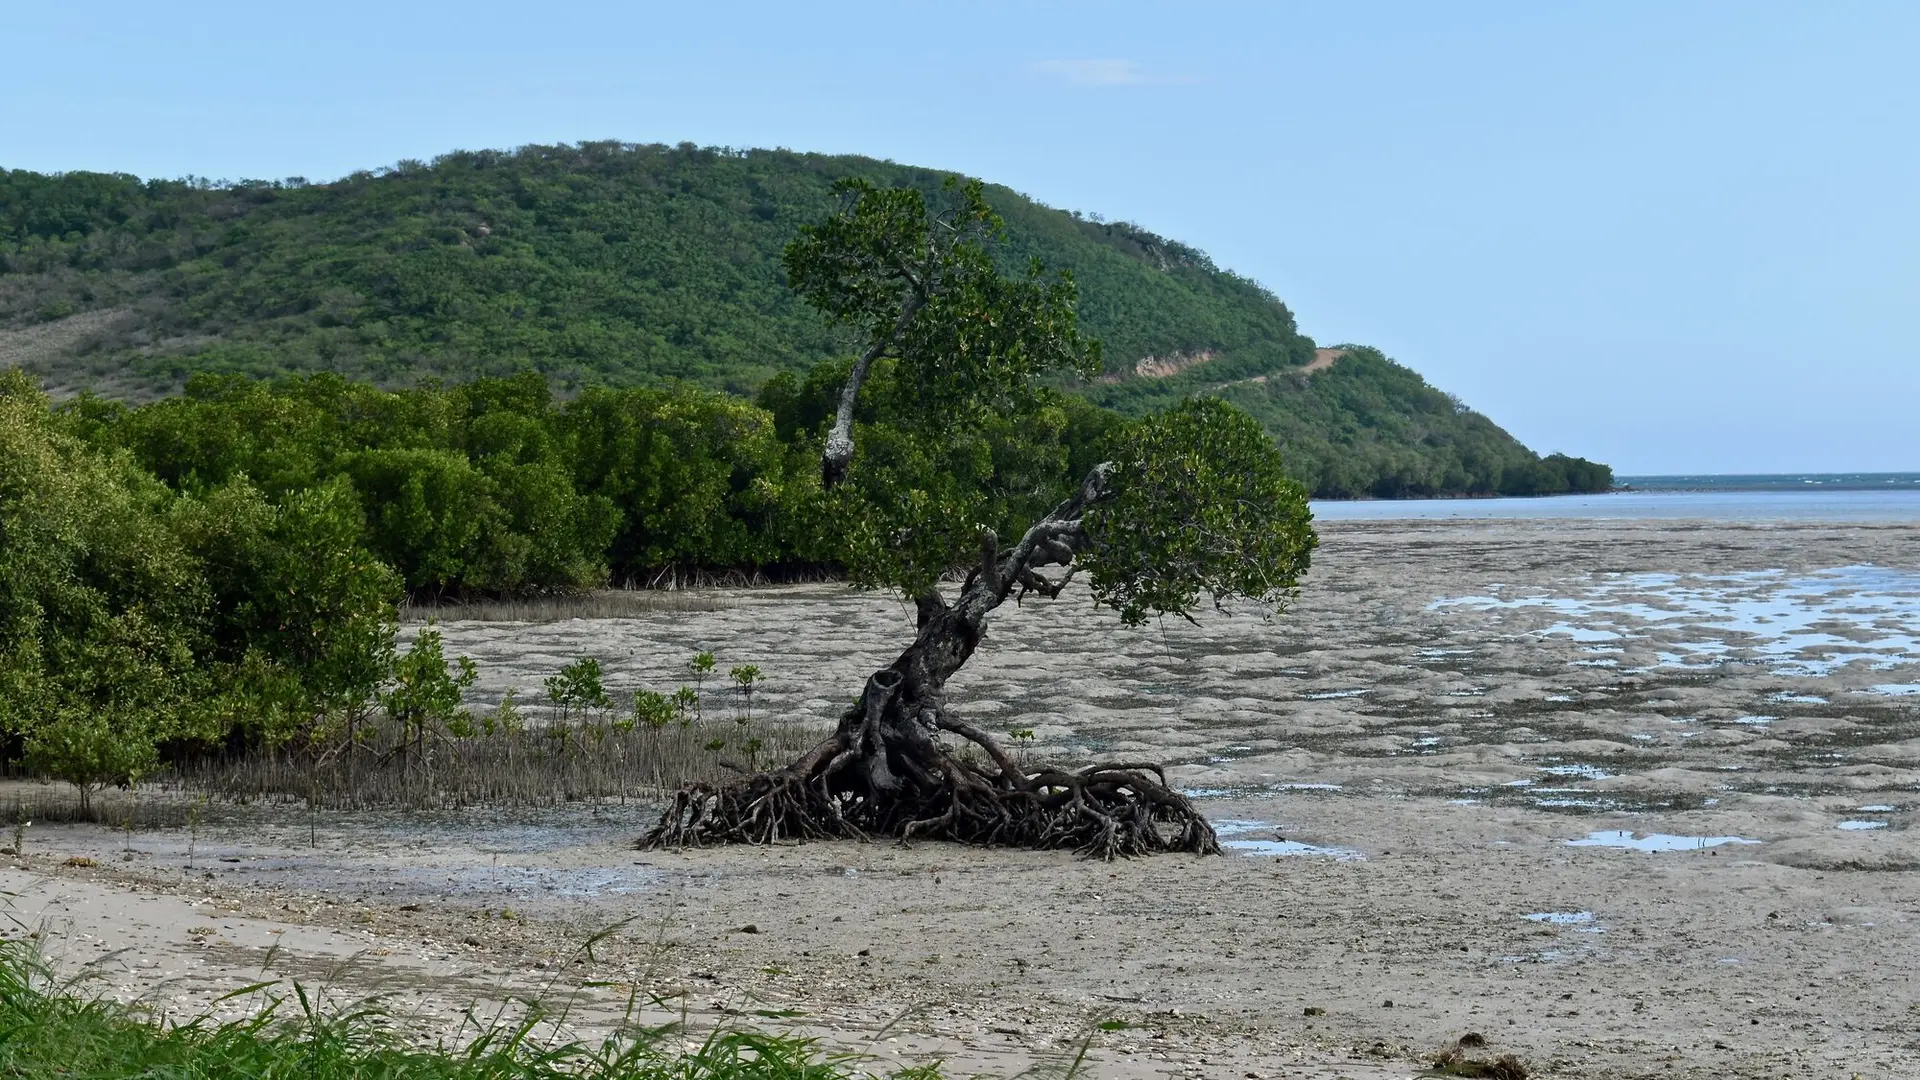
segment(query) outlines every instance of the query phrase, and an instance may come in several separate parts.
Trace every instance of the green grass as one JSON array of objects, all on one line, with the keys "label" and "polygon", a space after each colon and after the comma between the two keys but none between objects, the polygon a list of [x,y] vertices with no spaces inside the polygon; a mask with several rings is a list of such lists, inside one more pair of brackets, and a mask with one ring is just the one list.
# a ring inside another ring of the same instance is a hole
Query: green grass
[{"label": "green grass", "polygon": [[[332,1010],[321,1006],[304,986],[264,983],[239,989],[222,1001],[258,997],[261,1006],[244,1019],[219,1023],[206,1017],[180,1023],[145,1019],[129,1007],[87,992],[83,983],[58,979],[31,942],[0,941],[0,1078],[83,1077],[89,1080],[279,1080],[651,1080],[853,1080],[872,1076],[855,1056],[831,1053],[812,1040],[740,1030],[718,1031],[690,1048],[682,1028],[633,1025],[598,1042],[549,1040],[542,1033],[563,1029],[564,1018],[536,1008],[514,1023],[476,1021],[463,1042],[426,1047],[406,1039],[375,1001]],[[889,1074],[899,1080],[938,1080],[938,1066],[924,1065]]]}]

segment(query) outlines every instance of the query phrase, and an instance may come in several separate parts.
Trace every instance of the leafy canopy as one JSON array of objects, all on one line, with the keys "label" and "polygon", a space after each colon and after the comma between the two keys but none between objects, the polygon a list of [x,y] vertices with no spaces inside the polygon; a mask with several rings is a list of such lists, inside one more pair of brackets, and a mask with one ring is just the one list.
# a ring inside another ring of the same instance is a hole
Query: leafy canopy
[{"label": "leafy canopy", "polygon": [[1199,399],[1134,424],[1120,447],[1108,479],[1112,494],[1088,511],[1086,529],[1092,545],[1084,557],[1096,601],[1118,610],[1126,624],[1137,625],[1158,612],[1188,616],[1204,595],[1216,605],[1236,597],[1277,605],[1292,594],[1317,542],[1304,488],[1286,473],[1274,444],[1249,415],[1218,399]]},{"label": "leafy canopy", "polygon": [[170,493],[123,455],[100,455],[53,428],[43,397],[18,373],[0,371],[0,734],[20,739],[32,767],[71,779],[85,793],[101,784],[132,781],[155,764],[156,741],[197,733],[195,703],[211,690],[209,675],[195,660],[207,641],[209,589],[190,551],[169,526]]},{"label": "leafy canopy", "polygon": [[1090,377],[1100,370],[1099,345],[1080,336],[1075,315],[1076,288],[1070,272],[1050,277],[1038,257],[1030,260],[1019,277],[1002,273],[990,248],[1004,241],[1005,223],[985,202],[982,183],[951,178],[941,187],[941,205],[932,205],[917,187],[879,188],[859,178],[836,184],[842,208],[822,223],[803,227],[785,251],[783,262],[791,286],[814,307],[857,333],[864,348],[899,361],[895,374],[908,394],[893,417],[923,421],[969,419],[979,410],[1008,411],[1030,407],[1038,374],[1065,369]]},{"label": "leafy canopy", "polygon": [[[1078,333],[1072,277],[1051,278],[1036,260],[1018,277],[1002,273],[990,248],[1001,232],[977,185],[954,182],[943,189],[953,200],[945,209],[931,209],[919,191],[848,183],[840,212],[803,232],[787,250],[788,274],[796,289],[828,317],[855,329],[865,350],[860,361],[815,370],[854,402],[856,456],[846,482],[823,493],[816,503],[856,581],[926,596],[944,573],[977,558],[983,528],[1015,538],[1082,483],[1069,469],[1069,410],[1037,381],[1050,370],[1094,371],[1099,348]],[[1276,447],[1251,416],[1209,397],[1101,435],[1113,457],[1099,471],[1098,494],[1082,521],[1064,530],[1091,572],[1095,598],[1133,624],[1155,613],[1189,614],[1202,596],[1279,602],[1294,588],[1315,543],[1304,489],[1286,474]],[[790,386],[776,403],[807,413]],[[817,430],[827,427],[826,409],[810,410]],[[989,507],[1004,515],[989,527]]]},{"label": "leafy canopy", "polygon": [[[156,767],[162,746],[211,743],[233,737],[277,743],[314,724],[364,711],[388,671],[399,580],[361,545],[360,511],[351,489],[339,482],[301,490],[274,505],[240,471],[196,492],[173,490],[141,468],[128,450],[100,447],[68,430],[43,396],[19,372],[0,372],[0,744],[16,746],[30,769],[74,782],[84,795],[103,784],[132,784]],[[84,432],[105,414],[87,414],[75,426]]]},{"label": "leafy canopy", "polygon": [[842,206],[823,222],[803,228],[784,254],[789,281],[815,308],[852,332],[862,355],[850,364],[822,364],[803,392],[787,383],[768,396],[776,405],[815,418],[809,435],[830,451],[842,423],[856,456],[845,480],[807,500],[815,540],[860,583],[922,594],[977,546],[979,530],[991,521],[1018,531],[1064,488],[1066,412],[1039,378],[1055,370],[1090,374],[1098,369],[1099,346],[1079,333],[1075,310],[1077,291],[1071,275],[1052,275],[1035,259],[1018,275],[1002,273],[994,248],[1004,237],[1003,223],[985,202],[980,183],[954,180],[944,185],[937,206],[915,188],[882,189],[858,180],[839,184]]}]

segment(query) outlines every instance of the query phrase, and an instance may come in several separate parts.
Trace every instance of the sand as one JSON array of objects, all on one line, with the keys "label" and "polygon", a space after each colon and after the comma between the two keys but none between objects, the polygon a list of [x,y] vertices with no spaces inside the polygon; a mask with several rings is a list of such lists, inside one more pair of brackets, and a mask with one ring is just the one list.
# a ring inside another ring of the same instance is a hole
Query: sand
[{"label": "sand", "polygon": [[[234,811],[195,834],[34,826],[23,858],[0,863],[16,916],[69,968],[92,963],[107,989],[185,1012],[270,970],[352,994],[382,988],[426,1031],[511,989],[553,996],[593,978],[638,986],[688,1008],[695,1027],[732,1018],[800,1028],[893,1061],[943,1055],[961,1069],[1009,1073],[1090,1041],[1095,1076],[1410,1076],[1438,1046],[1471,1030],[1548,1076],[1918,1076],[1920,848],[1910,827],[1920,768],[1920,526],[1449,522],[1332,523],[1301,597],[1277,619],[1239,611],[1129,631],[1078,600],[1008,609],[952,691],[956,709],[992,730],[1031,729],[1033,756],[1156,755],[1222,827],[1233,854],[1095,865],[1061,854],[855,843],[666,854],[632,852],[645,807],[587,807],[529,818],[476,812],[432,819]],[[904,638],[910,615],[887,598],[824,586],[733,592],[713,611],[529,624],[446,622],[449,649],[481,661],[483,700],[537,682],[577,655],[599,655],[615,688],[671,687],[696,648],[763,669],[755,711],[782,725],[822,725]],[[620,988],[592,991],[578,1017],[589,1030],[619,1013]],[[632,919],[579,965],[568,960],[587,932]]]}]

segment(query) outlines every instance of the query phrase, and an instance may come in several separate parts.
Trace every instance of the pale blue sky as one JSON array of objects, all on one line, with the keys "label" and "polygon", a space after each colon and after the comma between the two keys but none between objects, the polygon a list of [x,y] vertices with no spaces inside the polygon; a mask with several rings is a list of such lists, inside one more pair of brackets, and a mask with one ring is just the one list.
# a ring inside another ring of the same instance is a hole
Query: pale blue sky
[{"label": "pale blue sky", "polygon": [[448,150],[603,138],[855,152],[978,174],[1055,205],[1130,219],[1194,246],[1275,290],[1318,341],[1374,343],[1541,448],[1592,456],[1627,472],[1920,469],[1920,5],[1890,2],[1134,4],[449,4],[13,3],[0,6],[0,166],[172,176],[323,178]]}]

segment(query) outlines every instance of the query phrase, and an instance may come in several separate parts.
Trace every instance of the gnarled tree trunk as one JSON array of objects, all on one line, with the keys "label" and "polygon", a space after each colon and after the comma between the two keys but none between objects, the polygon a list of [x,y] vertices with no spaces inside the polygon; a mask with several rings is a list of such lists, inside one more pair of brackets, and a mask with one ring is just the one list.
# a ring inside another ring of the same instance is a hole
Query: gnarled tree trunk
[{"label": "gnarled tree trunk", "polygon": [[[1099,764],[1076,770],[1024,767],[988,734],[946,712],[943,686],[979,646],[987,616],[1009,597],[1033,592],[1055,597],[1071,576],[1073,556],[1086,542],[1081,515],[1107,492],[1108,467],[1095,468],[1074,498],[1064,501],[1006,552],[990,532],[984,536],[980,563],[951,604],[934,592],[917,598],[918,630],[915,640],[892,664],[870,676],[856,706],[843,716],[833,734],[788,766],[725,786],[694,784],[680,790],[656,827],[639,842],[642,848],[829,838],[936,838],[988,845],[1070,849],[1102,859],[1160,852],[1219,853],[1215,832],[1185,796],[1171,788],[1158,764]],[[1065,567],[1065,574],[1051,579],[1039,571],[1048,566]]]}]

